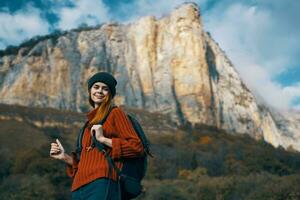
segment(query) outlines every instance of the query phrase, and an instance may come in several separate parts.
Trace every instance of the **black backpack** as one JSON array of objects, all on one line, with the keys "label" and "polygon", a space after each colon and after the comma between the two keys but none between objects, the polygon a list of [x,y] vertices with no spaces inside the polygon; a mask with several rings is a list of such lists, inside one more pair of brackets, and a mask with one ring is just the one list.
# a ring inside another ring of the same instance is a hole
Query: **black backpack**
[{"label": "black backpack", "polygon": [[[141,126],[136,118],[129,114],[127,114],[127,118],[128,117],[144,148],[144,152],[143,156],[132,158],[126,158],[122,159],[123,165],[121,170],[117,168],[113,160],[105,149],[104,145],[97,140],[93,134],[92,147],[96,147],[103,152],[109,164],[110,168],[110,174],[112,168],[115,169],[118,175],[121,192],[120,194],[123,199],[131,199],[137,197],[142,191],[142,187],[141,182],[144,177],[146,173],[147,167],[147,159],[149,154],[152,157],[150,150],[150,144]],[[82,150],[82,142],[83,134],[85,129],[88,124],[88,120],[81,129],[77,139],[77,143],[76,150],[78,160],[80,159],[80,155]],[[106,120],[110,113],[116,106],[112,106],[107,114],[98,124],[104,124]]]}]

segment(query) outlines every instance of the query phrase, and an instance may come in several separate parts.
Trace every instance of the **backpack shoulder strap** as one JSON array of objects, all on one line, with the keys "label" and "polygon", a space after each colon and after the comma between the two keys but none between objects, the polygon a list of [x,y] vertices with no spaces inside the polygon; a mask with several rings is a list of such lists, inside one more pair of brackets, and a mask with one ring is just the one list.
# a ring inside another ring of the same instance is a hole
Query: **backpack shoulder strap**
[{"label": "backpack shoulder strap", "polygon": [[80,155],[82,150],[82,140],[85,128],[87,127],[88,123],[88,121],[86,121],[83,126],[80,130],[77,138],[76,145],[76,153],[78,161],[80,159]]}]

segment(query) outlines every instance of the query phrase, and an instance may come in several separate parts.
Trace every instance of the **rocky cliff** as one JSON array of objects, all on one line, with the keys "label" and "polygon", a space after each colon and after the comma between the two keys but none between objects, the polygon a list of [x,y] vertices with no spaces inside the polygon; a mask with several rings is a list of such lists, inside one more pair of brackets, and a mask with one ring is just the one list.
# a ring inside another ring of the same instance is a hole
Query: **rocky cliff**
[{"label": "rocky cliff", "polygon": [[243,82],[232,64],[218,45],[203,28],[198,7],[194,4],[183,4],[167,16],[160,19],[152,17],[144,17],[131,24],[105,24],[96,29],[77,31],[71,31],[58,37],[45,39],[32,46],[20,47],[15,54],[4,53],[0,59],[0,102],[4,103],[38,107],[50,107],[83,112],[89,109],[86,82],[89,76],[98,71],[108,71],[114,74],[118,81],[116,103],[169,115],[177,124],[204,124],[226,130],[231,133],[249,134],[257,139],[262,138],[273,145],[300,150],[300,136],[299,129],[290,127],[299,127],[299,120],[276,120],[272,114],[265,106],[259,105],[253,95]]}]

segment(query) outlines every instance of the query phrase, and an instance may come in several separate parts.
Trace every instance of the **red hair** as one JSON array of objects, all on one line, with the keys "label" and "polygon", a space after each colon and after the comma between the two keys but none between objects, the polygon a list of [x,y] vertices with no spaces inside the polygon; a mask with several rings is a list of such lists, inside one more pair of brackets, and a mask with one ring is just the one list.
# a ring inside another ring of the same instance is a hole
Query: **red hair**
[{"label": "red hair", "polygon": [[[88,126],[91,128],[93,125],[98,123],[105,117],[109,110],[112,103],[112,96],[110,91],[107,96],[104,98],[102,102],[97,109],[96,113],[93,119],[90,121]],[[89,102],[94,108],[95,104],[94,102],[91,98],[91,92],[89,89]]]}]

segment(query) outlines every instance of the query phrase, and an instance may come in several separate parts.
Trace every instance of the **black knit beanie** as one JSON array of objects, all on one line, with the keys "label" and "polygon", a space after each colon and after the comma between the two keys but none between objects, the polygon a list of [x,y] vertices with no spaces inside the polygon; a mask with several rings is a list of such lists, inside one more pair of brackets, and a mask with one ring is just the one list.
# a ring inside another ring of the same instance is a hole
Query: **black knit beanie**
[{"label": "black knit beanie", "polygon": [[99,82],[101,82],[107,85],[108,86],[110,91],[112,95],[112,97],[114,97],[116,93],[116,88],[117,82],[115,78],[110,73],[104,72],[99,72],[95,74],[88,80],[88,91],[92,87],[94,83]]}]

